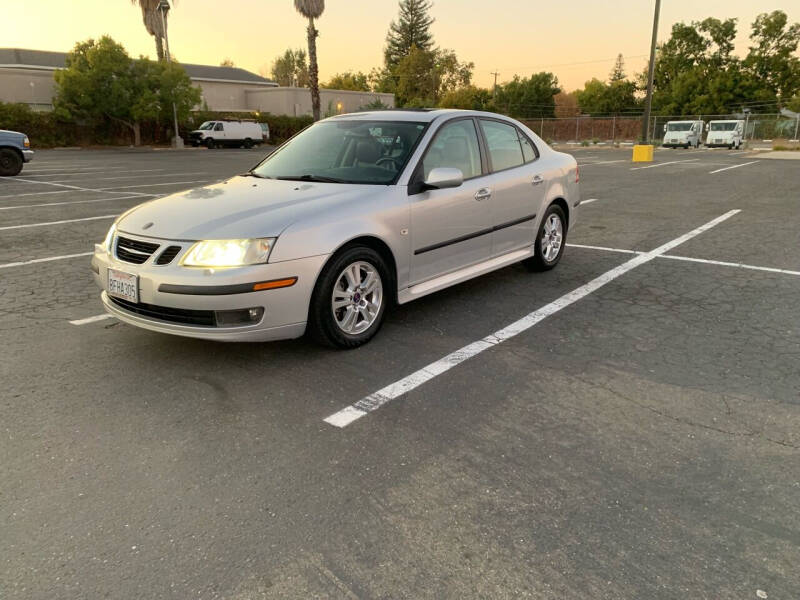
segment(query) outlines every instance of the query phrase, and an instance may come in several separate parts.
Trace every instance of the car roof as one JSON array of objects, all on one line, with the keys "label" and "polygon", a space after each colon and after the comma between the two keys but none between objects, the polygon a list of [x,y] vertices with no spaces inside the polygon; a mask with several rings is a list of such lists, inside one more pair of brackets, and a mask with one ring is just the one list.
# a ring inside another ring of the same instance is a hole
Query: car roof
[{"label": "car roof", "polygon": [[330,117],[331,120],[376,120],[422,122],[426,123],[431,122],[440,117],[461,115],[466,116],[487,116],[504,119],[510,119],[506,116],[494,113],[469,110],[424,108],[422,109],[388,109],[344,114]]}]

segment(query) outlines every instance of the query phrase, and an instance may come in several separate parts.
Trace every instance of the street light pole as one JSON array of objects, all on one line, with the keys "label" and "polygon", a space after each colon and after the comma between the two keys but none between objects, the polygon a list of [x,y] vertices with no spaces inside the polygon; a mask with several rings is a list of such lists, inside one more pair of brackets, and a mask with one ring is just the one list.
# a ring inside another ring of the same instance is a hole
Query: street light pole
[{"label": "street light pole", "polygon": [[650,139],[650,120],[652,101],[654,71],[655,53],[657,41],[658,24],[660,11],[660,6],[661,0],[656,0],[652,34],[648,75],[647,93],[645,104],[645,110],[642,121],[642,143],[647,144]]},{"label": "street light pole", "polygon": [[[168,38],[166,13],[170,10],[169,0],[160,0],[157,8],[160,12],[164,37],[165,49],[167,63],[171,65],[171,59]],[[184,146],[183,140],[179,135],[176,105],[173,98],[173,110],[174,128],[173,147],[178,148],[183,148]]]}]

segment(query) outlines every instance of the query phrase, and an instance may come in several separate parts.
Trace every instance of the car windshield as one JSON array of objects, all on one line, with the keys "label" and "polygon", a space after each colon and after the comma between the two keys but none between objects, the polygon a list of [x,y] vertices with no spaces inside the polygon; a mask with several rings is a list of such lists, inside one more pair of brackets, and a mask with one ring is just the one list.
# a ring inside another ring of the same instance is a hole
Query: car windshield
[{"label": "car windshield", "polygon": [[214,127],[214,122],[203,122],[198,129],[201,130],[210,130]]},{"label": "car windshield", "polygon": [[688,131],[692,128],[692,123],[668,123],[667,128],[668,131]]},{"label": "car windshield", "polygon": [[407,162],[411,152],[425,128],[425,123],[397,121],[367,121],[350,119],[319,122],[299,134],[253,169],[255,175],[266,178],[366,184],[388,184],[394,181]]},{"label": "car windshield", "polygon": [[710,123],[710,131],[730,131],[734,130],[736,126],[736,122],[726,122],[722,123]]}]

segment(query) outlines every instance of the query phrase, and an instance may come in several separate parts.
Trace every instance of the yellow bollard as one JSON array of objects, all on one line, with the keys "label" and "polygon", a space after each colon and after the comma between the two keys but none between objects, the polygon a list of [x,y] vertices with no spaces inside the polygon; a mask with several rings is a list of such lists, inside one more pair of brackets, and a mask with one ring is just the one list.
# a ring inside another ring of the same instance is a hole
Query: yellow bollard
[{"label": "yellow bollard", "polygon": [[654,154],[654,145],[646,145],[638,144],[633,146],[633,156],[632,158],[633,162],[652,162]]}]

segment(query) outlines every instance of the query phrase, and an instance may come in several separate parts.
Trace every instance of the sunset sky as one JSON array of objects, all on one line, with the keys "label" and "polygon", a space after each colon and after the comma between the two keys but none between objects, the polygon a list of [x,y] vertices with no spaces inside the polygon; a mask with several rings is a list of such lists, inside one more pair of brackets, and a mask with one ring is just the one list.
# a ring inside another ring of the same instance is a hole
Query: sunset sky
[{"label": "sunset sky", "polygon": [[[432,27],[437,45],[455,50],[460,59],[475,62],[474,81],[483,86],[491,85],[495,68],[500,72],[499,81],[542,70],[554,71],[563,87],[571,91],[593,76],[606,79],[617,53],[624,53],[629,74],[642,70],[648,50],[654,0],[573,0],[565,2],[530,0],[435,0],[432,15],[437,19]],[[305,47],[305,21],[294,11],[292,0],[179,0],[170,15],[170,46],[173,54],[184,63],[218,64],[228,56],[236,65],[255,72],[268,68],[274,58],[288,47]],[[67,51],[76,41],[107,34],[123,44],[132,55],[155,55],[155,44],[142,25],[140,9],[127,0],[27,0],[23,2],[3,1],[0,46]],[[397,0],[327,0],[325,12],[319,22],[318,49],[322,82],[334,73],[350,70],[368,71],[382,63],[382,53],[389,22],[397,16]],[[799,0],[663,0],[658,38],[666,39],[674,22],[699,20],[709,16],[739,18],[738,53],[747,52],[749,25],[757,14],[782,8],[793,21],[800,21]]]}]

